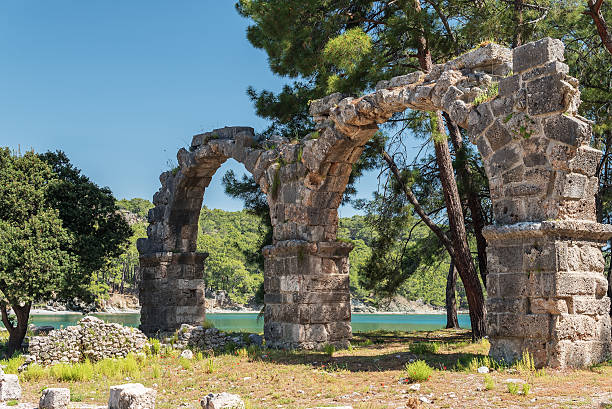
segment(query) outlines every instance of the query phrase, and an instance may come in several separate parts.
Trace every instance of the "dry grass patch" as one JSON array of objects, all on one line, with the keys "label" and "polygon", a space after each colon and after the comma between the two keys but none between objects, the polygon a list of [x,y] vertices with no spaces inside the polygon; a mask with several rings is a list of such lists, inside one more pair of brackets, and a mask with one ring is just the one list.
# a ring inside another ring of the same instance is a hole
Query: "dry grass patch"
[{"label": "dry grass patch", "polygon": [[[178,357],[178,352],[161,348],[157,354],[142,358],[133,357],[104,363],[91,364],[94,372],[78,381],[58,377],[48,368],[37,368],[21,374],[24,397],[23,401],[37,402],[41,389],[48,387],[68,387],[76,398],[85,403],[106,404],[110,386],[118,383],[139,382],[158,391],[157,408],[199,408],[199,399],[207,393],[226,392],[235,393],[245,398],[248,408],[307,408],[315,406],[334,406],[351,405],[356,409],[398,408],[407,407],[409,400],[430,395],[431,404],[421,404],[421,407],[444,408],[511,407],[586,407],[581,402],[595,402],[602,393],[612,390],[612,365],[604,364],[582,371],[538,371],[501,367],[485,377],[475,371],[475,366],[487,361],[488,342],[470,343],[468,332],[463,330],[443,330],[411,333],[380,331],[355,335],[352,350],[317,352],[286,352],[251,348],[211,355],[195,353],[196,359],[186,362]],[[405,365],[418,360],[424,361],[434,369],[430,380],[422,384],[418,393],[409,389],[410,385],[398,382],[407,375]],[[529,384],[528,395],[523,394],[522,383],[517,394],[508,393],[507,378],[518,378]],[[414,343],[436,343],[436,348],[426,347],[421,355],[410,351]],[[18,362],[5,362],[14,369]],[[487,382],[495,387],[486,388]]]}]

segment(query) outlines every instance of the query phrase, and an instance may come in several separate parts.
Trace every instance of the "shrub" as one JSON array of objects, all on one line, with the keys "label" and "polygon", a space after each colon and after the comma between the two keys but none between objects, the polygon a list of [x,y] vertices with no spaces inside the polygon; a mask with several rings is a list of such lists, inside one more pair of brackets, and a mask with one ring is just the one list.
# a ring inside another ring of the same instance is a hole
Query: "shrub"
[{"label": "shrub", "polygon": [[128,354],[125,358],[117,359],[108,358],[100,361],[95,364],[95,373],[110,379],[114,379],[128,377],[135,378],[140,375],[140,367],[145,363],[139,363],[134,354]]},{"label": "shrub", "polygon": [[207,360],[206,367],[206,373],[211,374],[214,372],[215,368],[214,362],[214,358],[213,357],[209,357]]},{"label": "shrub", "polygon": [[194,359],[197,361],[202,361],[204,358],[203,353],[200,351],[199,351],[194,354]]},{"label": "shrub", "polygon": [[153,379],[154,378],[160,378],[162,374],[161,368],[159,365],[155,364],[152,367],[153,374],[152,372]]},{"label": "shrub", "polygon": [[82,363],[76,363],[72,365],[63,363],[55,365],[50,368],[50,375],[58,381],[63,382],[80,382],[92,380],[94,375],[94,367],[89,360]]},{"label": "shrub", "polygon": [[46,372],[45,368],[37,364],[32,364],[27,367],[27,369],[21,373],[20,377],[25,381],[35,381],[39,380],[45,376]]},{"label": "shrub", "polygon": [[84,400],[84,396],[82,393],[74,391],[74,393],[71,389],[70,394],[70,401],[73,402],[81,402]]},{"label": "shrub", "polygon": [[523,350],[522,358],[515,363],[515,368],[520,372],[531,372],[535,371],[535,366],[533,358],[531,354],[526,350],[524,352]]},{"label": "shrub", "polygon": [[409,349],[411,353],[419,355],[426,354],[435,354],[439,352],[440,348],[440,344],[436,342],[418,342],[410,344]]},{"label": "shrub", "polygon": [[325,344],[323,348],[324,353],[329,356],[333,356],[333,355],[336,351],[336,349],[334,345],[332,344]]},{"label": "shrub", "polygon": [[485,389],[488,390],[493,390],[495,387],[495,383],[493,379],[490,375],[485,375],[484,380]]},{"label": "shrub", "polygon": [[419,381],[423,381],[428,380],[433,372],[433,368],[430,367],[425,361],[421,360],[414,361],[416,362],[406,364],[405,369],[406,367],[407,376],[410,380],[414,382]]},{"label": "shrub", "polygon": [[179,363],[183,369],[188,370],[190,370],[192,366],[192,363],[190,359],[184,358],[180,357],[182,358],[179,358]]},{"label": "shrub", "polygon": [[161,349],[161,345],[160,340],[152,338],[154,339],[149,339],[149,342],[151,355],[159,355]]},{"label": "shrub", "polygon": [[360,346],[365,347],[370,346],[374,343],[373,342],[370,338],[367,338],[367,339],[363,341],[360,345]]},{"label": "shrub", "polygon": [[528,383],[524,383],[522,387],[522,391],[523,395],[527,396],[530,392],[530,385]]},{"label": "shrub", "polygon": [[22,365],[24,364],[25,360],[21,355],[14,355],[13,357],[8,360],[4,360],[0,361],[0,364],[5,365],[4,372],[8,374],[18,374],[18,368]]},{"label": "shrub", "polygon": [[244,348],[237,349],[235,352],[236,356],[240,357],[241,358],[247,358],[249,354],[248,353],[247,349],[243,347]]},{"label": "shrub", "polygon": [[509,393],[515,395],[519,394],[518,393],[519,388],[517,384],[513,382],[511,382],[507,384],[508,390]]},{"label": "shrub", "polygon": [[18,401],[16,400],[10,400],[6,402],[6,405],[9,406],[16,406],[18,405]]}]

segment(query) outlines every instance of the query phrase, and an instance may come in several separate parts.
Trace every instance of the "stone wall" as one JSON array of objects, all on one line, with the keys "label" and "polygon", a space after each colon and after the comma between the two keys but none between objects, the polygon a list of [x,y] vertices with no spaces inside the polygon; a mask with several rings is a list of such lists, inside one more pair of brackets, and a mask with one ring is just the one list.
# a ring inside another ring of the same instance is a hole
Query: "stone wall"
[{"label": "stone wall", "polygon": [[177,340],[173,347],[180,349],[184,349],[188,348],[192,349],[207,350],[211,349],[215,350],[224,348],[227,345],[231,345],[240,346],[245,344],[241,336],[231,337],[220,331],[216,328],[205,328],[201,326],[193,326],[183,323],[177,333]]},{"label": "stone wall", "polygon": [[589,122],[577,114],[580,97],[577,80],[568,75],[568,66],[563,63],[563,43],[547,38],[511,50],[492,43],[471,51],[447,63],[435,65],[430,72],[415,72],[378,83],[375,92],[356,98],[336,93],[311,103],[310,108],[317,130],[297,142],[278,137],[263,141],[256,140],[252,128],[225,128],[194,136],[190,148],[178,151],[179,169],[160,175],[161,187],[153,199],[155,208],[150,211],[148,237],[138,242],[144,277],[140,292],[143,306],[142,329],[148,332],[178,329],[181,323],[198,324],[205,318],[200,289],[204,256],[196,259],[197,223],[204,192],[217,168],[230,157],[244,164],[267,197],[273,229],[273,244],[265,249],[265,334],[267,345],[288,348],[319,348],[328,343],[344,347],[351,337],[348,279],[348,255],[352,246],[337,241],[338,209],[354,163],[358,160],[367,142],[393,114],[407,109],[447,112],[450,118],[466,130],[482,156],[490,187],[495,225],[488,228],[490,276],[488,282],[488,326],[494,358],[516,359],[525,349],[534,355],[537,365],[580,366],[605,359],[610,348],[610,318],[604,311],[609,302],[601,288],[605,287],[600,247],[612,234],[612,228],[596,223],[594,197],[597,187],[595,168],[602,153],[589,147],[591,130]]},{"label": "stone wall", "polygon": [[89,316],[79,321],[78,325],[51,331],[47,336],[37,336],[30,338],[28,352],[36,363],[44,365],[54,364],[62,362],[77,362],[87,360],[96,361],[106,358],[119,358],[124,357],[131,352],[137,353],[142,351],[147,341],[146,336],[137,328],[125,327],[115,323],[105,323],[97,318]]}]

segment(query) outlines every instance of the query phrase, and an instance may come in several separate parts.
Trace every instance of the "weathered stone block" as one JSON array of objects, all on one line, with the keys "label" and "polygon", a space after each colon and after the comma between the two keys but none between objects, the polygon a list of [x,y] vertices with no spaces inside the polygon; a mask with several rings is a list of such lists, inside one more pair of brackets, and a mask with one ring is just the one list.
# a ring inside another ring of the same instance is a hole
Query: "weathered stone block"
[{"label": "weathered stone block", "polygon": [[532,338],[547,340],[549,336],[549,314],[522,314],[513,312],[511,313],[503,313],[497,314],[498,321],[497,326],[491,325],[490,331],[490,336],[505,338],[511,337]]},{"label": "weathered stone block", "polygon": [[530,115],[538,115],[565,110],[565,105],[563,87],[561,81],[555,76],[547,76],[541,78],[535,79],[527,83],[527,107]]},{"label": "weathered stone block", "polygon": [[18,376],[13,374],[0,374],[0,402],[4,402],[10,400],[20,400],[22,391],[19,382]]},{"label": "weathered stone block", "polygon": [[548,354],[548,365],[555,368],[580,368],[604,361],[610,356],[610,342],[588,341],[580,341],[562,340],[562,341],[551,343]]},{"label": "weathered stone block", "polygon": [[565,79],[565,75],[569,73],[569,65],[565,64],[558,61],[553,61],[543,66],[535,68],[530,71],[524,73],[522,76],[523,81],[528,81],[535,78],[545,75],[552,74],[560,74],[557,76],[561,79]]},{"label": "weathered stone block", "polygon": [[524,246],[523,263],[523,271],[528,273],[555,272],[558,270],[557,259],[557,253],[556,248],[553,242],[548,242],[540,243],[536,242],[532,245],[528,245]]},{"label": "weathered stone block", "polygon": [[468,121],[468,131],[471,136],[475,137],[483,132],[488,126],[492,124],[495,119],[488,103],[483,103],[474,108],[469,112]]},{"label": "weathered stone block", "polygon": [[610,298],[604,297],[600,299],[596,299],[595,297],[581,296],[575,296],[570,301],[571,309],[570,314],[579,314],[594,315],[601,316],[609,314],[610,310]]},{"label": "weathered stone block", "polygon": [[521,358],[524,342],[522,337],[491,337],[490,340],[491,345],[489,353],[495,360],[511,363]]},{"label": "weathered stone block", "polygon": [[496,120],[490,128],[486,131],[485,135],[489,143],[489,146],[495,151],[504,146],[512,140],[512,135],[508,131],[505,126],[503,126],[499,120]]},{"label": "weathered stone block", "polygon": [[111,385],[110,392],[109,402],[108,405],[109,409],[155,409],[156,390],[144,387],[142,384],[136,383],[112,386]]},{"label": "weathered stone block", "polygon": [[70,402],[70,390],[67,388],[48,388],[42,391],[42,395],[39,402],[39,409],[67,409]]},{"label": "weathered stone block", "polygon": [[591,132],[590,125],[576,118],[561,114],[559,114],[543,120],[543,124],[544,132],[547,137],[575,147],[585,144],[590,140]]},{"label": "weathered stone block", "polygon": [[218,394],[210,394],[204,397],[201,401],[201,405],[203,409],[244,409],[245,405],[242,399],[237,395],[226,393],[225,392]]},{"label": "weathered stone block", "polygon": [[499,91],[499,96],[509,96],[513,94],[520,89],[521,82],[520,75],[516,74],[509,77],[504,78],[499,81],[498,89]]},{"label": "weathered stone block", "polygon": [[[494,313],[505,313],[509,311],[517,313],[527,313],[527,298],[521,297],[513,297],[513,294],[507,294],[507,298],[496,297],[492,298],[489,293],[486,301],[487,309],[487,314]],[[487,278],[487,288],[489,288],[489,281]],[[501,294],[502,297],[505,294]]]},{"label": "weathered stone block", "polygon": [[493,203],[493,209],[495,222],[501,224],[511,224],[526,220],[526,210],[524,201],[520,199],[505,199]]},{"label": "weathered stone block", "polygon": [[522,153],[519,147],[514,144],[509,144],[498,150],[491,157],[489,164],[489,176],[492,177],[503,174],[506,171],[522,163],[521,158]]},{"label": "weathered stone block", "polygon": [[538,41],[526,44],[522,46],[518,47],[513,50],[513,70],[516,74],[550,61],[563,61],[564,46],[562,42],[559,40],[547,37]]},{"label": "weathered stone block", "polygon": [[542,298],[531,298],[530,301],[530,309],[529,309],[532,314],[549,314],[553,315],[566,314],[568,313],[568,307],[566,299]]},{"label": "weathered stone block", "polygon": [[518,245],[512,246],[489,245],[487,249],[488,267],[490,272],[495,273],[506,273],[510,272],[515,273],[523,271],[523,247]]},{"label": "weathered stone block", "polygon": [[577,149],[575,157],[569,161],[569,169],[573,172],[581,173],[587,176],[594,176],[602,154],[602,152],[587,145],[583,145]]}]

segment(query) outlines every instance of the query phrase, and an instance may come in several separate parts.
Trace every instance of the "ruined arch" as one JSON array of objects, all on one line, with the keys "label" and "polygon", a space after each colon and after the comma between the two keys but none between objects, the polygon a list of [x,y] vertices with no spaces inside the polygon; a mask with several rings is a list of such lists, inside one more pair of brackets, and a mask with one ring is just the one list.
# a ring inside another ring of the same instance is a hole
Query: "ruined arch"
[{"label": "ruined arch", "polygon": [[[492,43],[474,50],[447,63],[434,66],[429,73],[416,72],[379,83],[373,93],[355,99],[336,94],[312,102],[310,110],[318,129],[302,141],[276,140],[273,144],[255,141],[251,128],[226,128],[194,137],[190,150],[179,150],[179,170],[161,175],[162,188],[154,197],[155,208],[150,212],[148,238],[139,242],[143,280],[140,294],[143,307],[142,328],[147,331],[175,329],[182,323],[198,323],[203,318],[203,295],[195,275],[206,257],[195,252],[197,220],[205,187],[220,164],[230,156],[243,163],[267,195],[273,229],[274,244],[265,248],[265,335],[268,346],[317,348],[327,343],[345,346],[351,337],[348,279],[348,256],[352,245],[336,241],[338,209],[352,168],[369,139],[390,116],[407,108],[429,111],[442,110],[467,131],[482,156],[491,190],[495,224],[486,228],[489,268],[487,308],[487,329],[491,342],[491,356],[515,360],[525,349],[532,353],[538,366],[581,366],[602,361],[610,352],[610,317],[601,247],[612,234],[611,226],[596,223],[594,197],[597,187],[596,166],[602,153],[588,146],[591,133],[589,122],[576,114],[580,100],[577,81],[568,75],[568,67],[563,62],[563,43],[547,38],[511,50]],[[480,97],[489,90],[490,99]]]}]

